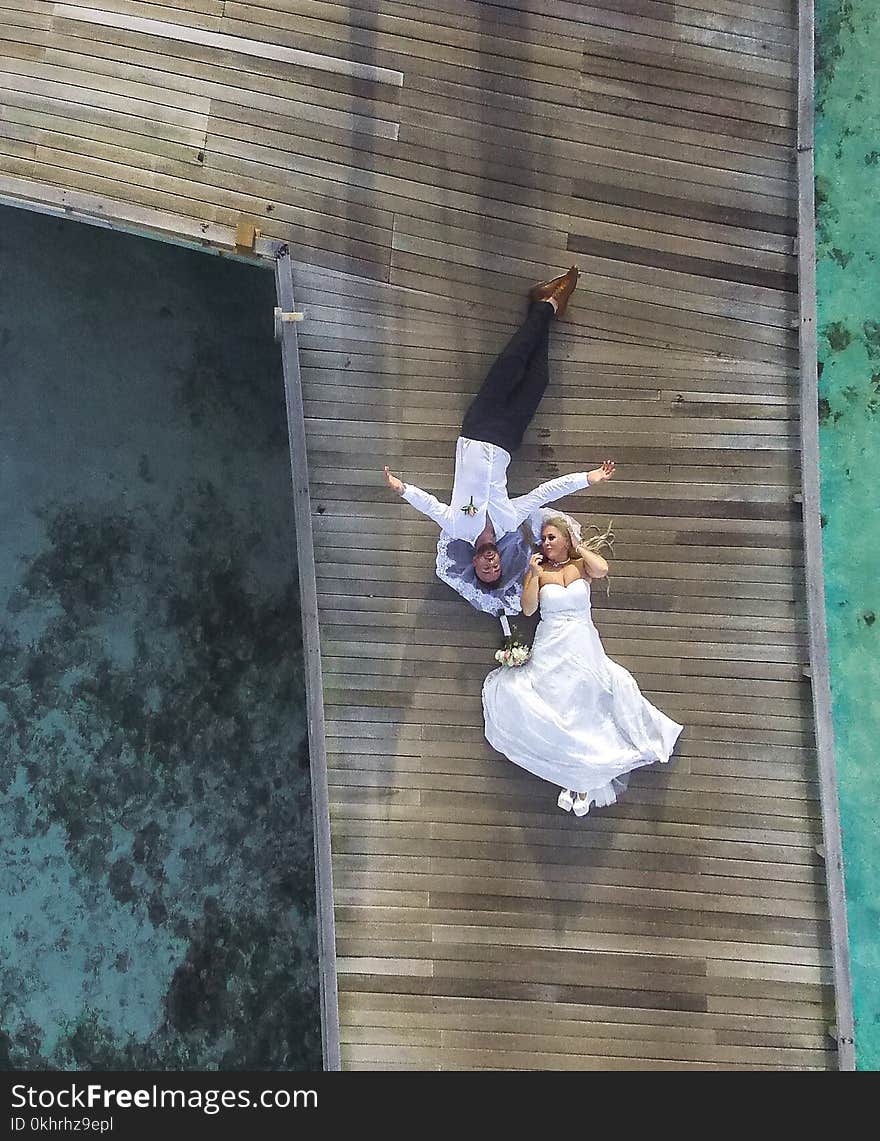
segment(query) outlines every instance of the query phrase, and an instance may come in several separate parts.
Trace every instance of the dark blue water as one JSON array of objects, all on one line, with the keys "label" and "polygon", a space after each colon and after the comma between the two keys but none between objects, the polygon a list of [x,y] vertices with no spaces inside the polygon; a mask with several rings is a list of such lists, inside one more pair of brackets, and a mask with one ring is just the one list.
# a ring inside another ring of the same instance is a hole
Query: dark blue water
[{"label": "dark blue water", "polygon": [[134,237],[0,207],[0,1064],[14,1068],[303,1069],[320,1067],[312,844],[299,609],[280,356],[271,332],[275,284],[271,272]]}]

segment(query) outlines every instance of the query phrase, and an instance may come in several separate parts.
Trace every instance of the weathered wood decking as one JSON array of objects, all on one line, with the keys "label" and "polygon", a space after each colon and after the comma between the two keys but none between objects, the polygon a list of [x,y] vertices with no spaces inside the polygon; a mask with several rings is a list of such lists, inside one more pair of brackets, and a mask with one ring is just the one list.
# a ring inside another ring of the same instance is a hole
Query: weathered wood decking
[{"label": "weathered wood decking", "polygon": [[[315,542],[331,803],[343,1066],[394,1068],[834,1067],[828,941],[809,684],[800,509],[796,261],[796,14],[788,0],[572,3],[561,0],[358,2],[178,0],[176,6],[104,0],[99,11],[25,0],[0,0],[0,193],[113,214],[120,220],[222,245],[241,212],[261,217],[265,236],[287,240],[295,263]],[[527,284],[574,261],[584,273],[568,319],[554,330],[552,386],[510,474],[514,492],[612,454],[620,468],[615,482],[565,505],[585,518],[615,518],[618,540],[610,599],[597,599],[597,621],[609,653],[632,670],[649,697],[688,727],[675,766],[637,775],[624,802],[578,821],[554,808],[552,790],[492,753],[482,740],[479,694],[498,632],[431,577],[436,530],[383,488],[382,463],[442,497],[450,486],[452,448],[463,408],[522,309]]]}]

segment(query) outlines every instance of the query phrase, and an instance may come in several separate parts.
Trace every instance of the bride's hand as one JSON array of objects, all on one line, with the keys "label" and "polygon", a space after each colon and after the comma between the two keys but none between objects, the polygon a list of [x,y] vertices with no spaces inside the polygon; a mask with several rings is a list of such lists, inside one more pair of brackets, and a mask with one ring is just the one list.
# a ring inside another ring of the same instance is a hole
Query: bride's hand
[{"label": "bride's hand", "polygon": [[534,574],[539,573],[542,568],[544,563],[544,559],[542,554],[540,552],[533,554],[529,561],[529,570]]}]

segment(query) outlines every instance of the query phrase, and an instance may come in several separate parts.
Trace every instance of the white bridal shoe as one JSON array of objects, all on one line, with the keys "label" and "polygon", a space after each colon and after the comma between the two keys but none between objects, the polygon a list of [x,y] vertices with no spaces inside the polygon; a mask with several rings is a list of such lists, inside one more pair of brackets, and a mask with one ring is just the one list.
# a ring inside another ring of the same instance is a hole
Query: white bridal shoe
[{"label": "white bridal shoe", "polygon": [[570,791],[566,789],[562,789],[557,800],[558,807],[567,812],[572,810],[574,802]]},{"label": "white bridal shoe", "polygon": [[590,805],[589,794],[585,795],[578,795],[573,803],[573,810],[575,815],[580,817],[588,813]]}]

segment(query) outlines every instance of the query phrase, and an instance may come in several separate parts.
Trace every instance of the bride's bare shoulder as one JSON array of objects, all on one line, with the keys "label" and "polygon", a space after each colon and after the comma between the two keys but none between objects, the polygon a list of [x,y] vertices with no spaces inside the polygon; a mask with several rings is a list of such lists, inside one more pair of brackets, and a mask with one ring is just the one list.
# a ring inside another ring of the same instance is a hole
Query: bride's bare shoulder
[{"label": "bride's bare shoulder", "polygon": [[571,564],[577,571],[580,577],[585,578],[588,582],[592,581],[592,576],[590,575],[588,566],[585,560],[581,555],[580,557],[573,558]]}]

